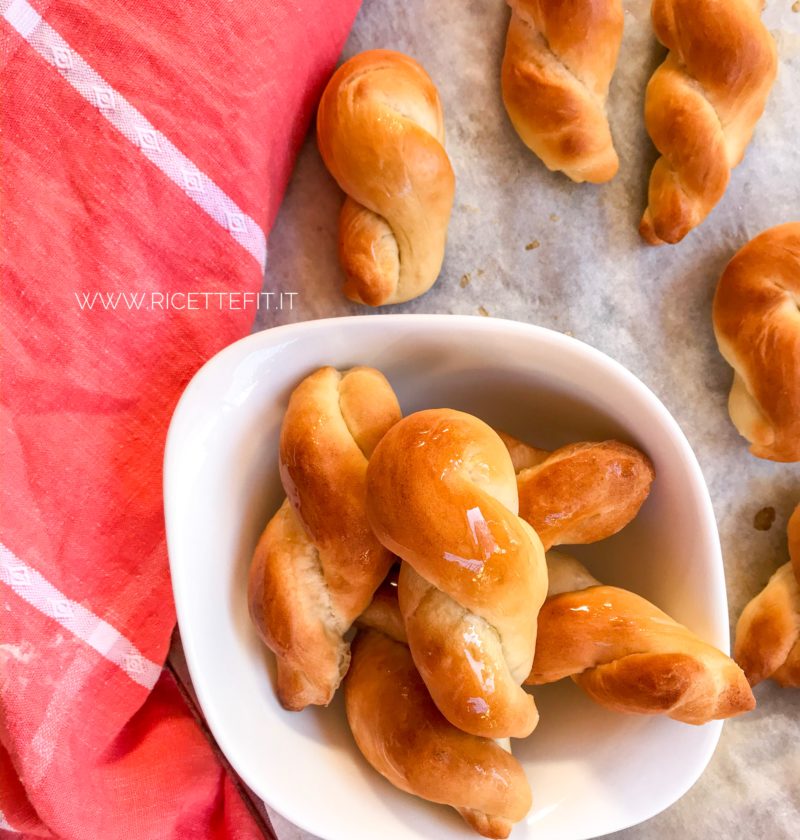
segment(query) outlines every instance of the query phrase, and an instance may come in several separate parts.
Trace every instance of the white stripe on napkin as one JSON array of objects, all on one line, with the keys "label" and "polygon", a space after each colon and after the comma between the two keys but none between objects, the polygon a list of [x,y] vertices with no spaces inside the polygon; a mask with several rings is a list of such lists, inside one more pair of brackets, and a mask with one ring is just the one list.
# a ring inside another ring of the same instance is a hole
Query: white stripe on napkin
[{"label": "white stripe on napkin", "polygon": [[2,810],[0,810],[0,829],[3,830],[18,833],[8,822]]},{"label": "white stripe on napkin", "polygon": [[108,623],[80,604],[70,599],[53,586],[37,571],[22,561],[4,545],[0,542],[0,581],[6,584],[20,597],[40,612],[52,619],[86,643],[107,659],[121,668],[132,680],[148,689],[152,689],[162,670],[159,665],[145,657],[134,644]]},{"label": "white stripe on napkin", "polygon": [[243,212],[233,200],[148,121],[144,115],[128,102],[82,59],[53,28],[49,26],[26,0],[0,0],[0,8],[5,19],[45,61],[54,67],[84,99],[92,105],[154,164],[256,259],[263,271],[266,261],[266,240],[263,230],[252,218]]}]

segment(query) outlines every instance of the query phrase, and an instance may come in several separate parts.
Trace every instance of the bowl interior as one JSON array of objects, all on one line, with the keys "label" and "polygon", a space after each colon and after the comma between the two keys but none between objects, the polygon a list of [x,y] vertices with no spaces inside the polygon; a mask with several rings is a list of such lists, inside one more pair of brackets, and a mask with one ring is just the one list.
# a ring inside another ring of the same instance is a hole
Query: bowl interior
[{"label": "bowl interior", "polygon": [[[560,334],[522,324],[482,318],[401,315],[339,319],[292,325],[251,336],[219,353],[190,383],[175,413],[169,433],[165,466],[165,499],[170,560],[181,633],[194,685],[210,727],[225,754],[246,782],[275,809],[306,830],[328,840],[404,840],[419,837],[462,838],[470,833],[455,812],[398,792],[373,771],[358,754],[347,727],[339,695],[329,708],[286,713],[275,699],[273,662],[249,623],[245,594],[247,567],[258,536],[283,497],[277,471],[277,439],[288,396],[300,379],[321,365],[371,364],[382,370],[394,386],[404,412],[443,405],[472,412],[492,424],[539,446],[551,448],[576,440],[618,438],[648,452],[657,470],[654,488],[636,521],[610,540],[573,550],[599,579],[640,592],[709,641],[727,651],[727,609],[719,545],[711,507],[699,467],[680,430],[660,402],[628,372],[598,352]],[[679,798],[704,770],[718,739],[721,723],[692,727],[664,719],[612,714],[589,702],[570,681],[535,690],[542,720],[534,735],[513,745],[530,778],[535,804],[527,820],[515,828],[513,837],[570,840],[604,834],[649,818]]]}]

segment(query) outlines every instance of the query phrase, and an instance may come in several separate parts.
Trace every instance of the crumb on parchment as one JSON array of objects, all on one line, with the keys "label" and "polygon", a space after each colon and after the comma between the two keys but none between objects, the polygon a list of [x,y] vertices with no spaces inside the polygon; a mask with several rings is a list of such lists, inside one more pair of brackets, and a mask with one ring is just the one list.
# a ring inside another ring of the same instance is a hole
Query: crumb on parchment
[{"label": "crumb on parchment", "polygon": [[478,307],[478,314],[485,317],[490,317],[490,312],[489,314],[488,310],[482,305]]},{"label": "crumb on parchment", "polygon": [[772,507],[764,507],[755,514],[753,521],[753,526],[756,530],[765,531],[770,529],[775,519],[775,509]]},{"label": "crumb on parchment", "polygon": [[540,247],[540,243],[539,240],[532,240],[525,245],[525,250],[528,251],[534,250]]},{"label": "crumb on parchment", "polygon": [[470,273],[465,273],[460,280],[460,288],[464,288],[470,283],[471,279]]}]

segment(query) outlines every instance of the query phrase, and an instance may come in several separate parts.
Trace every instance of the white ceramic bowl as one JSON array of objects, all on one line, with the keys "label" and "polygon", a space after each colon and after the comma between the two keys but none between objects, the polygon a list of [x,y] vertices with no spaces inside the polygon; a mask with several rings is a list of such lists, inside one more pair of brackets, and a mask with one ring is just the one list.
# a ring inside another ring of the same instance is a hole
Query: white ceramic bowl
[{"label": "white ceramic bowl", "polygon": [[[370,768],[357,751],[347,726],[339,694],[329,708],[286,713],[275,699],[273,658],[257,639],[246,608],[246,572],[258,535],[283,498],[276,465],[279,429],[290,392],[301,379],[319,366],[373,365],[382,370],[396,390],[405,413],[437,405],[462,409],[539,446],[554,447],[571,441],[614,437],[634,443],[652,457],[658,478],[637,520],[612,539],[574,551],[601,580],[640,592],[720,649],[728,650],[727,606],[720,549],[712,508],[698,463],[679,427],[660,401],[626,369],[593,348],[556,332],[516,322],[479,317],[392,315],[321,320],[281,327],[250,336],[225,349],[206,364],[189,384],[174,414],[168,436],[165,465],[165,505],[171,571],[182,640],[197,695],[216,740],[238,773],[269,805],[297,825],[326,840],[464,839],[471,833],[453,810],[400,793]],[[577,840],[602,835],[646,820],[674,802],[700,777],[719,739],[721,723],[693,727],[665,719],[615,714],[594,705],[569,681],[535,690],[542,721],[533,736],[513,746],[530,779],[535,807],[511,836],[541,840]]]}]

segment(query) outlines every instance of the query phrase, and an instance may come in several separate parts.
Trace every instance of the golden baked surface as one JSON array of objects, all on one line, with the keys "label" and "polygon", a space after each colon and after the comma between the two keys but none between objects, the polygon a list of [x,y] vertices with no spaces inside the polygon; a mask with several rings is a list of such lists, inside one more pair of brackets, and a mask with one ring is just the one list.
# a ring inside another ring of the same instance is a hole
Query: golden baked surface
[{"label": "golden baked surface", "polygon": [[751,444],[750,450],[755,456],[776,461],[791,462],[800,460],[800,221],[773,227],[757,236],[738,251],[724,271],[717,286],[713,307],[713,325],[720,352],[734,369],[734,379],[729,398],[729,411],[734,425]]},{"label": "golden baked surface", "polygon": [[330,79],[320,102],[317,119],[318,146],[325,165],[347,196],[341,211],[339,231],[339,256],[346,278],[344,293],[352,300],[374,306],[405,301],[425,293],[437,279],[444,255],[446,235],[455,189],[454,173],[444,146],[444,122],[437,89],[422,67],[407,55],[387,50],[372,50],[358,54],[343,64]]},{"label": "golden baked surface", "polygon": [[507,838],[513,824],[524,817],[531,805],[531,793],[524,771],[516,759],[493,740],[468,734],[451,725],[437,709],[416,669],[407,646],[373,630],[360,630],[352,646],[352,662],[344,684],[347,718],[358,747],[369,763],[395,786],[407,792],[457,809],[471,826],[487,837]]},{"label": "golden baked surface", "polygon": [[[727,718],[751,710],[756,705],[745,675],[734,661],[678,623],[645,599],[626,590],[581,579],[577,589],[551,594],[539,612],[539,634],[533,667],[528,684],[545,684],[569,676],[597,703],[617,711],[645,714],[662,714],[690,724],[702,724],[714,719]],[[560,559],[549,554],[548,563],[559,564]],[[570,558],[568,562],[577,568],[581,565]],[[569,585],[569,577],[562,579],[562,585]]]},{"label": "golden baked surface", "polygon": [[519,500],[519,513],[537,532],[546,551],[555,545],[592,543],[609,537],[621,530],[636,516],[649,493],[655,474],[649,458],[634,447],[617,441],[585,442],[570,444],[551,452],[531,447],[508,435],[502,433],[501,437],[509,450],[517,473]]},{"label": "golden baked surface", "polygon": [[737,624],[734,655],[753,686],[770,677],[785,687],[800,687],[800,504],[789,519],[788,534],[790,561],[781,566],[772,576],[764,589],[747,604]]},{"label": "golden baked surface", "polygon": [[517,516],[517,487],[512,461],[502,441],[490,427],[473,416],[446,408],[414,413],[393,427],[374,451],[367,472],[367,509],[370,522],[380,542],[404,561],[399,576],[399,600],[414,661],[440,710],[452,724],[473,734],[494,737],[523,737],[532,731],[538,719],[533,699],[520,686],[530,669],[536,637],[536,613],[546,593],[546,568],[541,543],[532,528]]},{"label": "golden baked surface", "polygon": [[760,19],[760,0],[654,0],[651,8],[652,24],[657,39],[671,51],[650,79],[645,95],[645,121],[648,132],[660,154],[652,172],[649,185],[648,204],[640,224],[640,235],[650,244],[676,243],[704,220],[725,193],[732,169],[740,163],[765,104],[777,72],[777,54],[774,40]]},{"label": "golden baked surface", "polygon": [[523,142],[552,170],[562,171],[574,181],[599,183],[610,180],[618,170],[619,162],[613,143],[605,109],[609,84],[615,68],[623,31],[622,0],[508,0],[512,10],[501,74],[503,100],[512,123]]},{"label": "golden baked surface", "polygon": [[280,434],[280,473],[287,499],[269,522],[255,550],[249,577],[248,597],[250,612],[259,634],[277,657],[279,699],[287,709],[299,710],[310,704],[328,704],[343,677],[349,663],[349,647],[343,636],[368,603],[392,564],[393,557],[375,538],[366,521],[365,498],[367,459],[382,435],[401,417],[395,394],[382,374],[372,368],[358,367],[342,374],[330,367],[316,371],[300,383],[291,396]]},{"label": "golden baked surface", "polygon": [[347,717],[358,747],[369,763],[396,787],[425,799],[454,807],[475,830],[488,837],[503,838],[508,836],[513,824],[523,818],[531,806],[531,793],[524,771],[510,751],[493,740],[468,734],[452,726],[437,709],[414,664],[404,638],[403,624],[397,599],[396,574],[379,588],[372,602],[358,620],[359,632],[353,645],[351,665],[344,683]]}]

